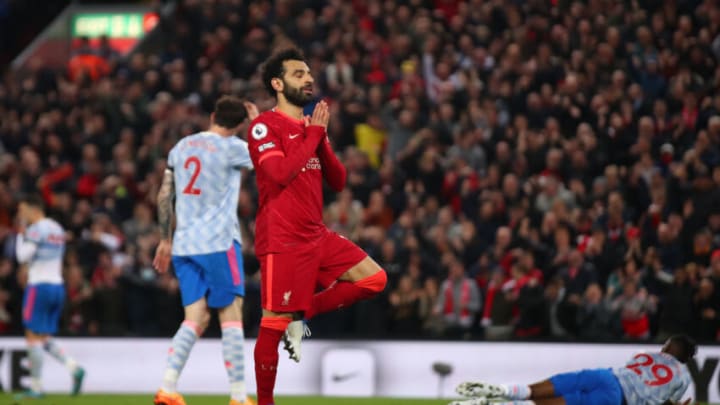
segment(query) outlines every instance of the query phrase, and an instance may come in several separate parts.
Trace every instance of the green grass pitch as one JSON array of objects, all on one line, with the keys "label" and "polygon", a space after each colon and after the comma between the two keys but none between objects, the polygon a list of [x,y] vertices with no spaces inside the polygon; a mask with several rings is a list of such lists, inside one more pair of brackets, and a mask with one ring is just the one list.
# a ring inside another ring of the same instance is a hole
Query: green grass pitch
[{"label": "green grass pitch", "polygon": [[[32,399],[16,400],[13,395],[2,393],[0,397],[0,405],[144,405],[152,405],[152,395],[122,395],[100,394],[89,394],[73,397],[66,395],[49,395],[42,399]],[[446,404],[451,400],[426,399],[428,400],[416,399],[372,398],[343,398],[321,397],[277,397],[277,405],[442,405]],[[210,396],[189,395],[185,396],[187,405],[227,405],[229,401],[226,396]],[[712,405],[720,405],[720,404],[708,404]]]},{"label": "green grass pitch", "polygon": [[[67,395],[49,395],[42,399],[32,399],[16,400],[12,394],[0,394],[0,405],[152,405],[152,395],[119,395],[87,394],[76,397],[71,397]],[[277,397],[277,405],[396,405],[436,405],[447,404],[450,400],[425,400],[381,398],[342,398],[320,397]],[[205,396],[185,395],[187,405],[227,405],[229,401],[226,396]]]}]

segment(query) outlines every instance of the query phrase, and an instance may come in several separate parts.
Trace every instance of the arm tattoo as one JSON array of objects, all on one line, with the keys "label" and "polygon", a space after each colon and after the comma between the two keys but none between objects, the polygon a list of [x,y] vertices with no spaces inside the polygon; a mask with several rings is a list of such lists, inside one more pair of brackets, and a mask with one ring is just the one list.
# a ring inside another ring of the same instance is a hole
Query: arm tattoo
[{"label": "arm tattoo", "polygon": [[173,174],[172,170],[165,170],[162,184],[158,193],[157,200],[158,221],[161,229],[162,238],[165,239],[170,240],[172,236],[172,221],[174,213],[173,201],[175,194],[175,190]]}]

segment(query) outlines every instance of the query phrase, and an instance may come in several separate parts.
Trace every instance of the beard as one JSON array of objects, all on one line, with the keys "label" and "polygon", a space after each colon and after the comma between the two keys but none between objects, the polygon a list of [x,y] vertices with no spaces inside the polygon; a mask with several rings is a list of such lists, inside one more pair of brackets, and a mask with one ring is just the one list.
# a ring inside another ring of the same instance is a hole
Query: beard
[{"label": "beard", "polygon": [[307,94],[304,92],[304,88],[301,87],[295,88],[291,86],[285,81],[282,93],[288,102],[296,106],[300,107],[304,107],[310,103],[313,98],[313,94]]}]

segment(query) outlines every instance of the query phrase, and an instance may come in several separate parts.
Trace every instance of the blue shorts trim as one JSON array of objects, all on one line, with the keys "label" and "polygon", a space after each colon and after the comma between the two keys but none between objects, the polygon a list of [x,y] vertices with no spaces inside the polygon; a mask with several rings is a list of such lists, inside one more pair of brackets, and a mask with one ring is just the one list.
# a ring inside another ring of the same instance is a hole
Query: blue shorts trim
[{"label": "blue shorts trim", "polygon": [[559,374],[549,378],[555,389],[555,394],[565,399],[566,405],[622,405],[624,401],[622,389],[619,382],[610,369],[594,369],[590,370],[583,370],[576,372]]},{"label": "blue shorts trim", "polygon": [[61,316],[65,298],[65,289],[63,284],[54,284],[40,283],[38,284],[31,284],[26,287],[23,300],[23,324],[26,329],[36,334],[53,334],[57,333],[59,321]]},{"label": "blue shorts trim", "polygon": [[173,256],[172,261],[179,283],[183,306],[187,306],[203,298],[207,299],[208,306],[212,308],[223,308],[231,304],[236,296],[244,296],[244,276],[242,256],[240,243],[235,240],[227,252],[217,252],[199,255],[179,256]]}]

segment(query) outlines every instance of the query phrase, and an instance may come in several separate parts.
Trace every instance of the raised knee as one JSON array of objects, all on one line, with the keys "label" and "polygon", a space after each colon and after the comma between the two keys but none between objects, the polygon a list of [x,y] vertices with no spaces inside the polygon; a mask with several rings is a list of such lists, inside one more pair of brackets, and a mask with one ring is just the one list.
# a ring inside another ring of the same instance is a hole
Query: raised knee
[{"label": "raised knee", "polygon": [[287,327],[292,321],[292,317],[287,316],[283,315],[273,315],[275,316],[268,315],[264,315],[261,319],[260,324],[261,328],[274,329],[272,330],[286,331]]},{"label": "raised knee", "polygon": [[377,294],[383,291],[387,283],[387,275],[385,271],[381,269],[374,274],[363,279],[355,283],[356,285],[365,289],[374,294]]}]

